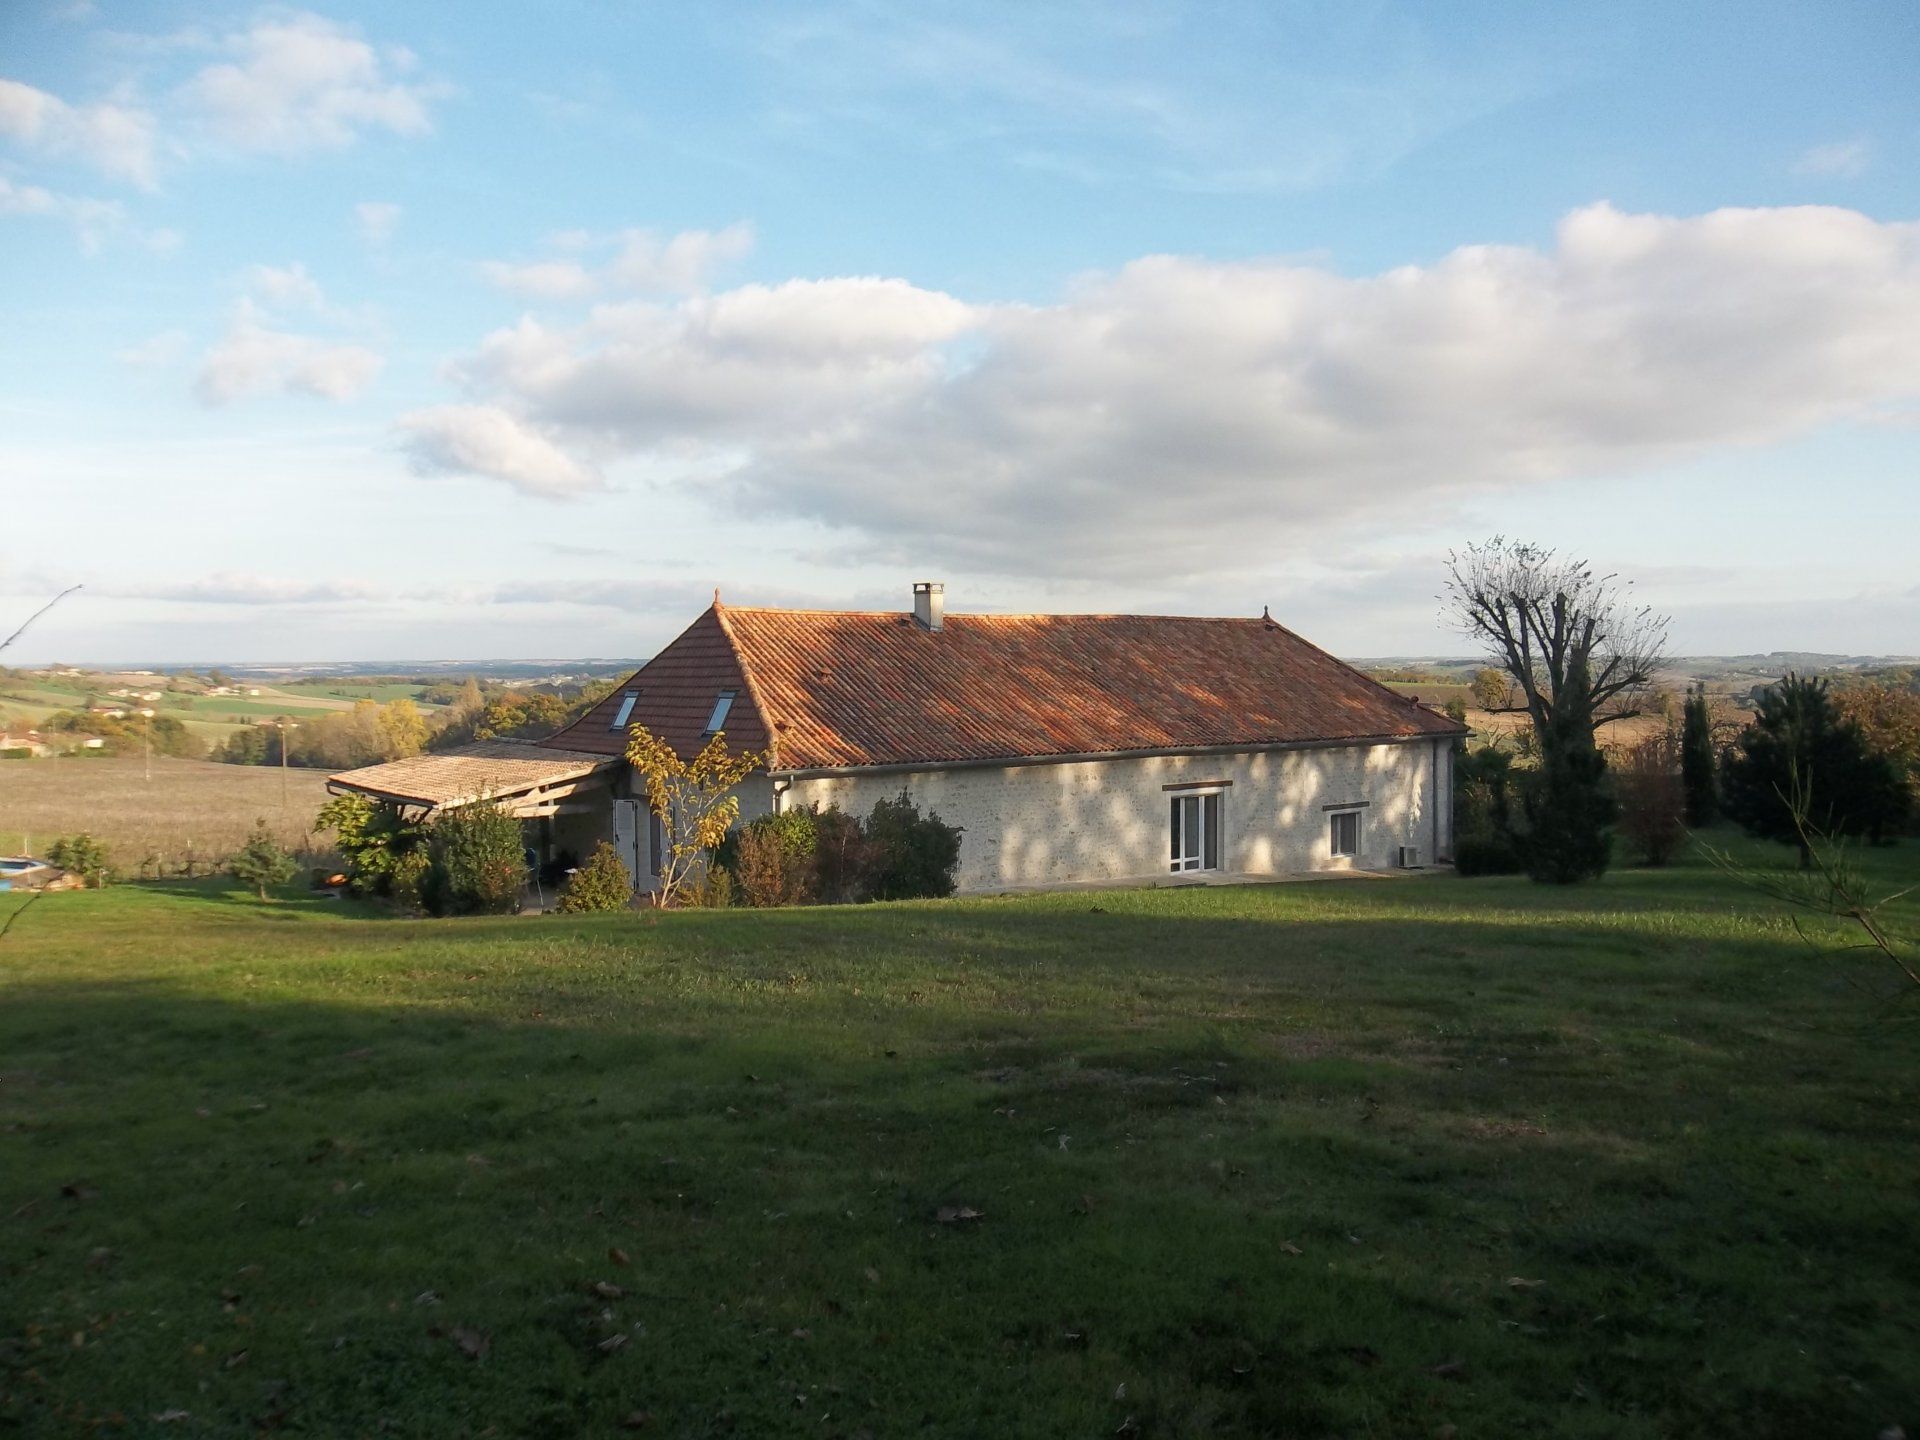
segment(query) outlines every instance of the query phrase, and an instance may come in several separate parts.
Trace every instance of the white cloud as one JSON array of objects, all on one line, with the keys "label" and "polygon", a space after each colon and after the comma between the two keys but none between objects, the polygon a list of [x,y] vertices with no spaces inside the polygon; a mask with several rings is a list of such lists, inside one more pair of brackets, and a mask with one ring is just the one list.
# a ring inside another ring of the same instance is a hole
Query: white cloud
[{"label": "white cloud", "polygon": [[[691,294],[702,289],[713,272],[750,254],[754,241],[751,224],[739,222],[717,230],[687,230],[665,237],[648,230],[627,230],[614,237],[619,249],[605,265],[592,268],[572,258],[521,263],[492,261],[482,262],[480,272],[490,283],[524,297],[546,300],[576,300],[611,290],[657,295]],[[584,232],[568,231],[549,237],[554,248],[576,254],[608,243]]]},{"label": "white cloud", "polygon": [[54,192],[35,185],[18,185],[0,175],[0,216],[11,216],[55,219],[70,223],[78,235],[83,249],[90,253],[97,251],[105,238],[125,222],[124,210],[118,203]]},{"label": "white cloud", "polygon": [[251,396],[276,392],[347,401],[360,393],[376,376],[383,363],[382,357],[361,345],[335,342],[274,328],[265,315],[254,305],[244,300],[236,309],[225,335],[204,355],[194,383],[195,394],[205,405],[216,406]]},{"label": "white cloud", "polygon": [[224,336],[204,354],[193,386],[203,404],[218,406],[251,396],[276,392],[335,400],[351,400],[368,386],[385,363],[381,356],[364,345],[292,331],[285,327],[286,312],[297,312],[337,328],[354,317],[330,305],[321,287],[302,263],[295,262],[285,266],[253,265],[241,276],[242,296],[233,307]]},{"label": "white cloud", "polygon": [[1865,138],[1815,146],[1802,153],[1791,166],[1795,174],[1809,176],[1856,178],[1867,170],[1871,156],[1871,146]]},{"label": "white cloud", "polygon": [[417,62],[403,46],[376,48],[347,28],[315,14],[271,14],[223,42],[235,59],[204,67],[181,88],[178,99],[208,136],[231,149],[285,155],[346,147],[367,132],[381,130],[410,137],[430,130],[429,104],[447,92],[434,82],[408,79]]},{"label": "white cloud", "polygon": [[557,500],[606,487],[596,470],[580,462],[501,408],[475,405],[446,405],[410,413],[398,422],[403,444],[416,471],[424,475],[472,474],[502,481],[524,494]]},{"label": "white cloud", "polygon": [[16,80],[0,78],[0,136],[17,142],[22,148],[51,158],[81,161],[108,177],[152,189],[156,179],[156,125],[152,115],[135,105],[113,102],[73,105],[52,94]]},{"label": "white cloud", "polygon": [[652,231],[632,230],[623,233],[620,253],[606,269],[607,279],[612,285],[644,293],[677,294],[692,292],[702,287],[712,272],[745,257],[753,249],[754,237],[751,225],[741,221],[717,231],[687,230],[663,239]]},{"label": "white cloud", "polygon": [[244,281],[247,291],[265,305],[277,308],[297,308],[318,311],[325,309],[325,301],[321,288],[300,262],[283,267],[253,265],[246,273]]},{"label": "white cloud", "polygon": [[279,605],[351,604],[386,598],[387,592],[355,583],[313,582],[241,572],[221,572],[192,581],[91,587],[104,597],[171,603],[253,606]]},{"label": "white cloud", "polygon": [[389,242],[402,216],[402,207],[397,203],[368,201],[355,205],[355,220],[362,239],[369,245],[381,247]]},{"label": "white cloud", "polygon": [[585,268],[573,261],[551,261],[520,264],[490,261],[481,263],[481,274],[491,283],[500,288],[525,297],[550,300],[581,298],[593,292],[596,282]]},{"label": "white cloud", "polygon": [[[692,455],[725,468],[723,489],[745,508],[825,522],[868,537],[866,549],[1031,575],[1090,573],[1159,553],[1173,564],[1220,553],[1224,526],[1236,563],[1257,563],[1265,546],[1298,544],[1304,528],[1410,520],[1478,493],[1568,478],[1619,475],[1717,448],[1763,445],[1920,397],[1920,223],[1882,223],[1848,210],[1815,207],[1725,210],[1688,218],[1625,214],[1603,203],[1567,215],[1552,249],[1468,245],[1433,263],[1357,278],[1286,260],[1227,264],[1161,255],[1079,282],[1053,306],[977,306],[897,280],[797,281],[663,303],[604,305],[571,329],[527,320],[491,335],[450,371],[474,399],[510,413],[553,468],[565,454],[681,465]],[[436,467],[500,472],[441,452]]]}]

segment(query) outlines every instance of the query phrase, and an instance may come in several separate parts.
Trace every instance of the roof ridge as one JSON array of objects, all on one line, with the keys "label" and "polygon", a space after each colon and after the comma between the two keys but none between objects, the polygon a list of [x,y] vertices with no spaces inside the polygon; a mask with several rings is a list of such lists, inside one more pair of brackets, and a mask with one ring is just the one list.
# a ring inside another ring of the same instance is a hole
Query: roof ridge
[{"label": "roof ridge", "polygon": [[[1038,611],[991,611],[973,612],[948,610],[943,617],[947,620],[1078,620],[1101,619],[1124,620],[1173,620],[1240,623],[1248,624],[1269,623],[1278,626],[1278,622],[1261,616],[1171,614],[1148,612],[1089,611],[1078,612]],[[726,605],[728,614],[824,615],[854,618],[883,617],[896,619],[912,617],[912,610],[868,610],[801,607]]]}]

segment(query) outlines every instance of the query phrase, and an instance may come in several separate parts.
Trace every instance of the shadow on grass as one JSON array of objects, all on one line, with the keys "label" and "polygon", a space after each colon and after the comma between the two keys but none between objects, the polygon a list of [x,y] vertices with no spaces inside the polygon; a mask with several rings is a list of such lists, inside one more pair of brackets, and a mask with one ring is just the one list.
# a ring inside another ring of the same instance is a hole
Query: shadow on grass
[{"label": "shadow on grass", "polygon": [[[1780,944],[1457,919],[1440,930],[1408,920],[1141,914],[1131,901],[526,921],[233,927],[274,907],[183,892],[221,920],[191,957],[65,980],[54,961],[6,984],[0,1021],[0,1416],[30,1430],[184,1409],[206,1434],[279,1424],[326,1432],[606,1434],[640,1410],[660,1433],[1027,1435],[1407,1432],[1606,1434],[1863,1432],[1920,1401],[1899,1361],[1917,1283],[1901,1174],[1916,1136],[1900,1056],[1779,1030],[1776,1011],[1804,980],[1779,964]],[[83,955],[90,937],[77,910],[45,938]],[[151,905],[113,923],[150,926]]]}]

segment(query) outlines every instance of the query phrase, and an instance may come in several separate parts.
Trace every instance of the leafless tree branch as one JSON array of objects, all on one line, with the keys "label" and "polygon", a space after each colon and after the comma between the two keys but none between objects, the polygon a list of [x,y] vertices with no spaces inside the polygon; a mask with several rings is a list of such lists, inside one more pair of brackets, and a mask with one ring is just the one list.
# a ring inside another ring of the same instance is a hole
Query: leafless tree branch
[{"label": "leafless tree branch", "polygon": [[3,652],[22,636],[32,625],[64,599],[83,588],[80,584],[76,584],[59,593],[36,611],[10,635],[4,641],[0,641],[0,652]]}]

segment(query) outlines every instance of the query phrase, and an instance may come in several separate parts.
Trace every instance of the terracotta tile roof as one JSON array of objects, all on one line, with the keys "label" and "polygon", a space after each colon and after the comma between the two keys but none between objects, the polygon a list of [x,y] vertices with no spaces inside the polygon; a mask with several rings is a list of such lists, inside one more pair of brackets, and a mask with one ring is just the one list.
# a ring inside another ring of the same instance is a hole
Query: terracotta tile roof
[{"label": "terracotta tile roof", "polygon": [[329,775],[328,788],[339,787],[399,801],[437,807],[465,804],[487,797],[506,797],[539,787],[581,779],[610,764],[609,756],[514,741],[483,741],[440,753],[421,755]]},{"label": "terracotta tile roof", "polygon": [[725,726],[728,743],[735,750],[765,751],[770,737],[767,723],[753,704],[740,659],[719,620],[717,606],[704,612],[679,636],[613,692],[571,725],[541,743],[610,757],[624,754],[627,729],[614,725],[626,694],[639,692],[630,718],[667,741],[679,755],[691,758],[706,744],[705,727],[720,692],[737,692]]},{"label": "terracotta tile roof", "polygon": [[734,748],[773,749],[772,769],[801,770],[1357,740],[1464,734],[1464,727],[1393,692],[1269,620],[1111,615],[946,615],[943,631],[930,634],[905,613],[802,611],[715,606],[592,713],[547,743],[612,754],[622,749],[622,735],[612,727],[621,693],[639,690],[632,718],[664,736],[683,756],[697,752],[717,692],[739,691],[725,729]]}]

